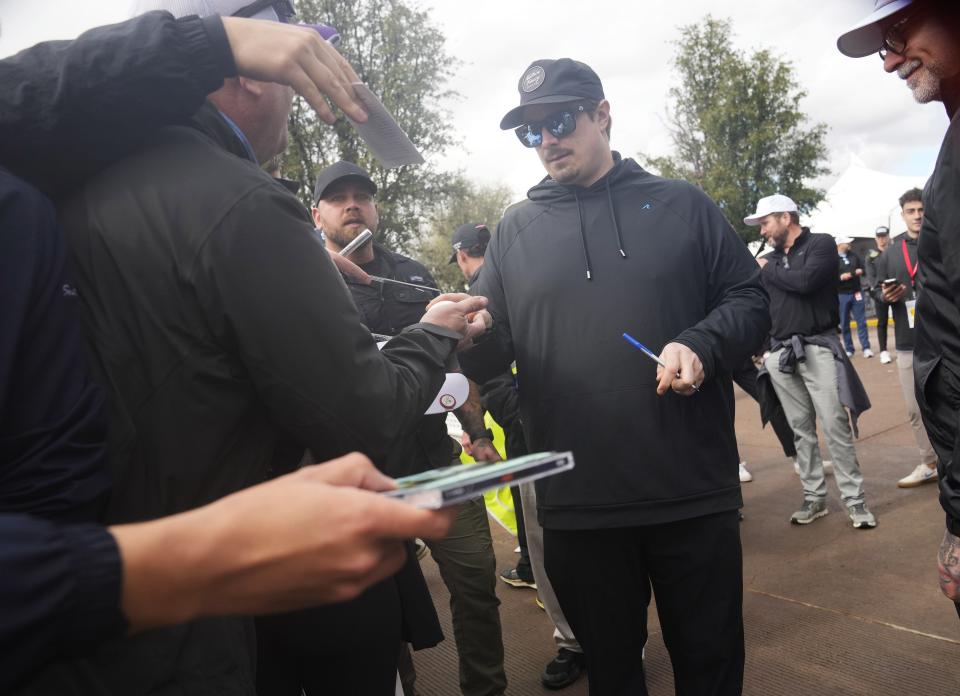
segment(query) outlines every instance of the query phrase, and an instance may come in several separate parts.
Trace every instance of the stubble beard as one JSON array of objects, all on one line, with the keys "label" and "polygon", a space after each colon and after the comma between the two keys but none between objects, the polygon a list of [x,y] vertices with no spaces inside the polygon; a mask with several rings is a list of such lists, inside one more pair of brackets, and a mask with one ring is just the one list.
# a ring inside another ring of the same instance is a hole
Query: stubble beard
[{"label": "stubble beard", "polygon": [[943,63],[935,61],[925,63],[916,59],[900,66],[897,71],[898,76],[907,81],[907,86],[911,91],[916,102],[924,104],[936,101],[942,101],[942,93],[941,84],[947,71]]}]

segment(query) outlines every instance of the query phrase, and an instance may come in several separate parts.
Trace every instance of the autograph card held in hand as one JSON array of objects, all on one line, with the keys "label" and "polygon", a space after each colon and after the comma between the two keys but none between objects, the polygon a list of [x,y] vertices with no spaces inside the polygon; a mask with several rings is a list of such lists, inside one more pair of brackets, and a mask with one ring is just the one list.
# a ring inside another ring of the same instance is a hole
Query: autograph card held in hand
[{"label": "autograph card held in hand", "polygon": [[399,499],[421,508],[436,509],[458,503],[475,497],[487,491],[509,485],[514,485],[561,473],[575,467],[572,452],[541,452],[500,462],[457,465],[439,468],[397,479],[398,488],[382,494]]},{"label": "autograph card held in hand", "polygon": [[369,116],[366,123],[351,122],[374,155],[384,167],[393,168],[413,164],[420,164],[426,161],[376,95],[364,83],[352,83],[353,90]]}]

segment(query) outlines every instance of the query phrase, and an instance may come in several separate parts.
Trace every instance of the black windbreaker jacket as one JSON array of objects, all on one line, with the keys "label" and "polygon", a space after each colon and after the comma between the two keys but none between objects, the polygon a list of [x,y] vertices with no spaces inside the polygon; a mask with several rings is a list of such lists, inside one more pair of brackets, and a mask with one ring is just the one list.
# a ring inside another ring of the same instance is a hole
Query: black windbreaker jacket
[{"label": "black windbreaker jacket", "polygon": [[[920,290],[917,300],[916,341],[914,352],[914,372],[918,401],[922,411],[929,409],[927,395],[931,378],[936,379],[938,366],[949,371],[950,375],[940,374],[939,379],[951,384],[960,383],[960,115],[954,115],[943,142],[933,174],[923,190],[924,218],[918,246]],[[960,535],[960,468],[957,464],[960,453],[960,437],[954,441],[953,464],[941,461],[939,467],[940,502],[947,514],[947,525],[953,534]]]},{"label": "black windbreaker jacket", "polygon": [[[243,144],[210,103],[197,113],[190,127],[174,126],[158,132],[150,145],[109,168],[76,193],[63,208],[63,219],[82,307],[86,338],[95,374],[108,391],[109,461],[114,481],[106,522],[137,522],[193,508],[270,477],[278,466],[295,467],[306,447],[320,461],[358,449],[379,462],[399,436],[411,430],[442,384],[446,362],[459,337],[437,326],[413,325],[378,352],[337,271],[314,233],[312,220],[297,199],[247,158]],[[106,646],[85,665],[115,694],[254,693],[244,625],[228,618],[205,620],[143,634]],[[50,676],[73,682],[77,674],[67,670]]]},{"label": "black windbreaker jacket", "polygon": [[[496,375],[516,358],[522,418],[529,450],[573,450],[577,464],[573,471],[538,482],[538,511],[543,527],[561,529],[620,527],[668,522],[737,508],[741,505],[729,370],[741,364],[761,343],[769,327],[768,299],[759,281],[758,266],[715,204],[696,186],[651,175],[632,161],[615,155],[615,167],[589,189],[564,186],[547,177],[527,194],[530,200],[508,209],[487,250],[483,272],[474,291],[488,297],[495,322],[490,338],[460,357],[465,373],[479,382]],[[688,345],[702,360],[707,376],[698,395],[656,394],[656,364],[623,340],[622,332],[629,332],[657,353],[672,340]]]}]

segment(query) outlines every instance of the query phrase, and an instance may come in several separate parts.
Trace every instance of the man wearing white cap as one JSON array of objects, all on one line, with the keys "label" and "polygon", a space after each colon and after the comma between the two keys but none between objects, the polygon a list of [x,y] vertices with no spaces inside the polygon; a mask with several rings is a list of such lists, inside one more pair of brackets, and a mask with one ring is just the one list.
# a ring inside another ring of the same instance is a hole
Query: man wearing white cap
[{"label": "man wearing white cap", "polygon": [[839,263],[839,284],[838,289],[840,320],[844,345],[848,358],[854,355],[854,347],[850,329],[851,313],[857,324],[857,334],[865,358],[873,357],[868,335],[865,312],[865,301],[861,284],[861,279],[864,273],[863,263],[857,254],[851,251],[852,238],[848,236],[837,236],[836,241]]},{"label": "man wearing white cap", "polygon": [[937,454],[941,504],[946,512],[946,531],[939,552],[940,585],[945,595],[956,602],[960,599],[960,472],[957,465],[960,449],[960,322],[960,160],[960,119],[956,118],[960,104],[960,8],[955,0],[875,0],[873,12],[837,39],[839,51],[854,58],[879,53],[885,71],[903,79],[919,103],[942,101],[951,120],[932,176],[923,192],[924,218],[918,248],[919,271],[914,366],[917,397],[926,430]]},{"label": "man wearing white cap", "polygon": [[[90,180],[61,206],[63,228],[73,263],[91,361],[108,396],[109,436],[107,457],[114,483],[103,517],[110,524],[139,522],[189,510],[297,467],[306,448],[319,460],[358,449],[377,462],[420,418],[442,383],[445,362],[464,333],[441,317],[426,316],[379,352],[298,200],[262,170],[260,165],[284,150],[291,92],[287,86],[238,77],[227,79],[191,117],[156,132],[143,145]],[[251,620],[236,616],[196,621],[108,643],[78,662],[50,667],[36,693],[73,693],[94,682],[110,694],[255,694]],[[340,661],[355,693],[383,692],[366,686],[375,678],[392,692],[402,627],[399,618],[385,631],[365,642],[363,669],[352,672]],[[252,16],[276,21],[287,17],[289,3],[234,0],[171,2],[168,7],[181,14]],[[392,579],[376,585],[361,596],[397,608],[399,596]],[[165,9],[163,0],[138,9]]]},{"label": "man wearing white cap", "polygon": [[770,296],[771,327],[771,349],[763,364],[794,432],[799,472],[804,491],[803,505],[790,517],[793,524],[807,525],[828,513],[825,475],[815,423],[818,416],[834,463],[835,478],[844,504],[855,529],[876,527],[876,519],[865,504],[863,481],[853,443],[853,432],[858,414],[869,407],[869,401],[834,331],[838,322],[836,247],[832,236],[814,233],[800,226],[797,206],[789,197],[777,194],[761,199],[754,214],[743,219],[745,224],[760,227],[760,233],[774,251],[759,259],[761,279]]}]

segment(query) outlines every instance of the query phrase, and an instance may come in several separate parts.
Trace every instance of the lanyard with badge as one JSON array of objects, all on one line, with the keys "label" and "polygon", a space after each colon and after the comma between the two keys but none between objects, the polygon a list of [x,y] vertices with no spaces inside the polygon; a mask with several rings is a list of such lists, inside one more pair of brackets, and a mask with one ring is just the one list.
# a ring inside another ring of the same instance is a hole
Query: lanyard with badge
[{"label": "lanyard with badge", "polygon": [[915,278],[919,265],[919,259],[916,264],[912,264],[909,256],[907,243],[905,239],[900,241],[905,264],[911,281],[911,286],[914,287],[916,283]]},{"label": "lanyard with badge", "polygon": [[[915,287],[915,279],[919,266],[919,258],[916,264],[911,263],[906,239],[901,239],[901,247],[906,268],[911,281],[911,287]],[[907,312],[908,324],[911,329],[915,327],[916,300],[912,299],[905,302]]]}]

